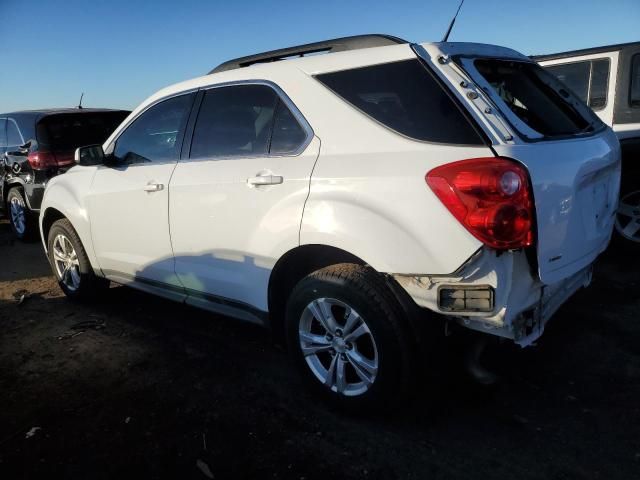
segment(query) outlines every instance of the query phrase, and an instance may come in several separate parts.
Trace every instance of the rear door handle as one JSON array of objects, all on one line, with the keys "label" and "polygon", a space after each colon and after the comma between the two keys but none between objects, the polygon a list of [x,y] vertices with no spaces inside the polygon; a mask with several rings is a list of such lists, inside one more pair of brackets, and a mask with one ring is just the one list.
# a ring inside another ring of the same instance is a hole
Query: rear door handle
[{"label": "rear door handle", "polygon": [[275,175],[262,175],[254,177],[247,179],[247,184],[257,186],[266,185],[275,185],[283,183],[283,177]]},{"label": "rear door handle", "polygon": [[143,190],[147,192],[155,192],[160,191],[164,189],[164,185],[160,183],[149,183],[143,187]]}]

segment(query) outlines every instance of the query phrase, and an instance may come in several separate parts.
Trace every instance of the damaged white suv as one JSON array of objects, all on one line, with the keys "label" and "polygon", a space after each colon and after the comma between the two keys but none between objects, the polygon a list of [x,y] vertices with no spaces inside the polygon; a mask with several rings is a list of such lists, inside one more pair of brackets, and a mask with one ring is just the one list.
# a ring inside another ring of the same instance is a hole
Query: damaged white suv
[{"label": "damaged white suv", "polygon": [[617,137],[577,97],[530,59],[508,48],[468,43],[411,44],[389,36],[359,36],[306,45],[234,60],[205,76],[163,89],[140,105],[103,145],[86,147],[76,151],[77,167],[49,182],[39,218],[42,236],[53,270],[67,296],[84,299],[112,281],[237,318],[269,325],[286,337],[291,354],[313,386],[327,397],[350,407],[379,406],[412,385],[419,326],[440,318],[526,346],[536,340],[555,311],[574,291],[590,283],[592,263],[608,244],[613,228],[620,181],[620,153]]}]

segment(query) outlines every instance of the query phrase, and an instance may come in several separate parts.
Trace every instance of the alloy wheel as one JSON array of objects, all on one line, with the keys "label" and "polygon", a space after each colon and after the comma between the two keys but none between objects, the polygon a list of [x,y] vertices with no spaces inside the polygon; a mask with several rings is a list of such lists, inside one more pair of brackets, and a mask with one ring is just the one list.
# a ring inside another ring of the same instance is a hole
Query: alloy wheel
[{"label": "alloy wheel", "polygon": [[615,226],[619,234],[625,238],[631,241],[640,243],[640,191],[636,191],[628,194],[621,198],[620,201],[616,217]]},{"label": "alloy wheel", "polygon": [[24,202],[21,198],[15,196],[10,199],[10,207],[9,205],[11,221],[16,231],[20,235],[24,235],[26,228],[26,208]]},{"label": "alloy wheel", "polygon": [[56,272],[60,281],[70,290],[74,291],[78,289],[80,285],[80,267],[78,257],[72,244],[68,238],[62,234],[58,234],[55,238],[52,247],[52,253]]},{"label": "alloy wheel", "polygon": [[379,365],[378,349],[372,333],[362,317],[351,307],[340,300],[329,298],[318,298],[308,304],[302,313],[299,324],[299,342],[305,361],[317,379],[332,391],[345,396],[355,396],[362,395],[370,389],[374,382],[378,373]]}]

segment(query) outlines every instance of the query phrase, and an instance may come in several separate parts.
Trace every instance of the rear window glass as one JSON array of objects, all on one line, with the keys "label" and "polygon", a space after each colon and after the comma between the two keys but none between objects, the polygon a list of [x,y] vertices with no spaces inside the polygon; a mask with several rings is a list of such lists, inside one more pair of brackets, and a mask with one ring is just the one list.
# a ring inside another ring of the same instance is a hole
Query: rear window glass
[{"label": "rear window glass", "polygon": [[592,128],[589,122],[584,118],[552,88],[543,81],[544,77],[551,75],[536,64],[504,60],[486,59],[479,59],[474,62],[477,69],[516,116],[531,128],[544,136],[555,136],[577,134]]},{"label": "rear window glass", "polygon": [[318,75],[317,79],[345,100],[364,113],[383,125],[403,135],[417,140],[441,143],[476,145],[484,143],[468,121],[438,83],[432,77],[418,60],[409,60]]},{"label": "rear window glass", "polygon": [[632,64],[632,70],[630,98],[630,106],[635,107],[640,107],[640,54],[633,55]]},{"label": "rear window glass", "polygon": [[73,150],[78,147],[103,143],[115,129],[126,117],[128,112],[116,112],[60,114],[45,117],[38,123],[38,141],[47,145],[54,150]]}]

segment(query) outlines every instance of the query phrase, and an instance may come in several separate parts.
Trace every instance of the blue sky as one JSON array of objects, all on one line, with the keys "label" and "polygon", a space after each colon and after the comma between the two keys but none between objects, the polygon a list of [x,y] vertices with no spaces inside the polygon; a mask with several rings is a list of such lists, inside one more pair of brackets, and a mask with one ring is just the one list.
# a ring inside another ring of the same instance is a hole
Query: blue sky
[{"label": "blue sky", "polygon": [[[0,0],[0,22],[2,29],[0,56],[3,67],[0,73],[0,111],[76,105],[81,92],[85,92],[84,106],[132,108],[155,91],[167,85],[203,74],[224,60],[257,52],[335,37],[366,33],[389,33],[414,41],[436,41],[442,38],[459,0],[383,1],[286,0],[274,2],[247,0],[242,1],[190,0]],[[640,40],[640,0],[467,0],[449,40],[482,42],[508,46],[527,54],[543,53]]]}]

